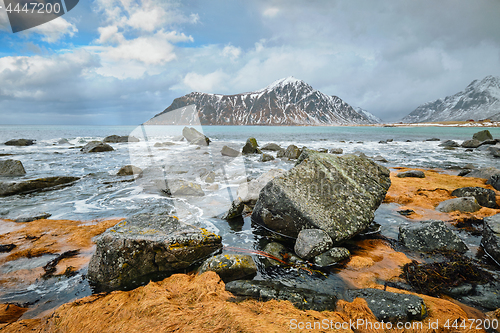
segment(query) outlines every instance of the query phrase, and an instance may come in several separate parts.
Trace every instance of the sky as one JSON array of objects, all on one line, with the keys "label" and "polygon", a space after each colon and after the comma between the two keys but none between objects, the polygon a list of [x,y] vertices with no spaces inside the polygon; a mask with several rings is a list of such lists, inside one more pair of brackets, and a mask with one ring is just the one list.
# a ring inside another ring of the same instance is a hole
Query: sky
[{"label": "sky", "polygon": [[194,91],[224,94],[234,94],[261,89],[279,79],[290,76],[303,80],[325,94],[338,96],[350,105],[365,109],[386,121],[398,121],[423,103],[454,94],[462,90],[472,81],[489,75],[500,76],[500,0],[311,0],[305,1],[285,0],[81,0],[73,10],[54,20],[23,32],[12,33],[3,0],[0,1],[0,124],[71,124],[94,125],[135,125],[146,121],[169,106],[174,99]]}]

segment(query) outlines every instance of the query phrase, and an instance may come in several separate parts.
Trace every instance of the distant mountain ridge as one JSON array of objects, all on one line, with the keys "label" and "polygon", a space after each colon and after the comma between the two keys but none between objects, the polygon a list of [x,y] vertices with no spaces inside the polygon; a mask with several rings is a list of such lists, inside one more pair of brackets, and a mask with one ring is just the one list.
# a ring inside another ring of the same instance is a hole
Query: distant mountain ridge
[{"label": "distant mountain ridge", "polygon": [[[162,116],[168,113],[191,105],[195,105],[201,125],[336,125],[359,124],[369,124],[376,123],[367,114],[358,112],[352,107],[337,96],[329,96],[320,92],[301,80],[292,77],[288,77],[277,81],[258,91],[233,95],[225,95],[194,92],[175,99],[169,107],[149,120],[146,124],[166,124]],[[187,117],[181,121],[177,116],[175,123],[181,125],[190,125],[194,119]]]},{"label": "distant mountain ridge", "polygon": [[500,77],[488,76],[480,81],[476,79],[472,82],[462,91],[454,95],[423,104],[410,113],[410,114],[402,119],[403,122],[410,123],[450,121],[465,121],[470,119],[477,120],[485,119],[500,120]]}]

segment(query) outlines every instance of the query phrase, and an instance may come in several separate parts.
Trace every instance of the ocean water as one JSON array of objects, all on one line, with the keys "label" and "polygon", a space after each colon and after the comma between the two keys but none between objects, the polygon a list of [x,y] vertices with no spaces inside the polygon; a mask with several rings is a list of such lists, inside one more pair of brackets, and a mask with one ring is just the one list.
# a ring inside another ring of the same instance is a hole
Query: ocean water
[{"label": "ocean water", "polygon": [[[115,217],[127,217],[140,212],[174,213],[184,221],[210,230],[222,236],[224,245],[260,250],[265,239],[254,232],[250,219],[246,218],[239,223],[228,223],[219,218],[237,196],[238,185],[273,168],[290,169],[295,162],[278,159],[266,163],[260,162],[258,155],[233,158],[221,156],[220,151],[225,144],[240,151],[248,137],[255,137],[261,146],[272,141],[285,148],[290,144],[312,148],[342,148],[345,153],[361,152],[369,156],[381,155],[389,162],[381,164],[390,167],[442,168],[444,172],[457,173],[459,168],[471,163],[478,167],[492,166],[500,169],[500,161],[481,148],[468,153],[463,149],[445,150],[438,141],[424,141],[435,137],[444,140],[455,140],[459,143],[472,137],[479,128],[445,127],[280,127],[256,126],[211,126],[195,127],[213,140],[208,147],[198,147],[178,140],[184,126],[0,126],[0,159],[14,159],[22,161],[27,173],[24,177],[0,177],[0,182],[56,176],[73,176],[82,177],[73,185],[59,190],[0,198],[0,234],[11,231],[1,219],[14,219],[21,215],[43,212],[52,213],[52,219],[88,220]],[[0,290],[0,302],[32,302],[35,298],[39,304],[48,304],[28,312],[24,317],[32,317],[53,306],[90,294],[90,289],[84,278],[85,271],[75,277],[54,282],[41,281],[39,285],[21,286],[19,290]],[[122,177],[116,175],[121,166],[132,164],[146,170],[145,174],[158,176],[166,183],[181,181],[192,182],[200,185],[205,195],[200,197],[170,197],[163,195],[152,178],[144,177],[134,182],[134,176]],[[334,273],[322,278],[305,277],[298,271],[268,271],[257,257],[259,269],[258,279],[279,279],[285,284],[316,289],[327,288],[340,290],[347,288]],[[395,212],[397,204],[383,204],[377,212],[375,221],[382,225],[382,233],[389,238],[397,238],[397,227],[406,219]],[[80,147],[93,140],[101,140],[111,134],[136,136],[141,142],[111,144],[116,151],[87,154],[80,152]],[[3,142],[18,138],[35,139],[36,145],[26,147],[4,146]],[[204,174],[214,171],[215,181],[211,183],[204,182]],[[494,138],[500,138],[500,128],[489,128]],[[473,249],[478,247],[478,239],[467,239]],[[161,147],[153,146],[158,142],[171,142],[175,144]],[[380,145],[379,140],[394,139],[389,143]],[[67,139],[70,144],[58,144],[59,139]],[[9,270],[27,268],[21,265],[8,268]]]}]

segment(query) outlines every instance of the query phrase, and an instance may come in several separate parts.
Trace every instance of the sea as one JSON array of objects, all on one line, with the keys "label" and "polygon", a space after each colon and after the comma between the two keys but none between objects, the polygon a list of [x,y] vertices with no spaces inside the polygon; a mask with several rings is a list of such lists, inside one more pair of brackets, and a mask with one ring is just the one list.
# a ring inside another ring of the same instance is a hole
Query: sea
[{"label": "sea", "polygon": [[[425,127],[341,126],[310,126],[306,127],[268,126],[194,126],[212,141],[206,148],[180,141],[184,126],[92,126],[0,125],[0,159],[13,159],[22,161],[27,175],[20,177],[0,177],[0,182],[18,181],[57,176],[75,176],[81,178],[72,185],[57,190],[0,198],[0,235],[11,231],[12,223],[5,223],[3,219],[15,220],[19,216],[44,212],[52,214],[50,219],[60,219],[86,221],[119,217],[126,218],[138,213],[165,213],[174,214],[187,223],[208,229],[222,236],[224,246],[260,250],[266,237],[258,234],[248,217],[236,224],[220,219],[238,194],[238,186],[274,168],[289,170],[296,162],[277,158],[268,162],[261,162],[258,155],[232,157],[222,156],[220,150],[226,145],[240,151],[248,138],[255,137],[260,146],[273,142],[284,148],[291,144],[314,149],[341,148],[344,153],[363,153],[369,157],[381,156],[388,161],[380,163],[388,168],[405,167],[441,169],[445,173],[456,174],[466,165],[472,164],[476,167],[500,167],[500,159],[493,157],[485,146],[469,152],[460,147],[452,150],[439,146],[444,140],[454,140],[460,144],[482,128],[429,126]],[[0,303],[33,304],[23,318],[32,318],[70,300],[88,295],[92,292],[83,271],[71,278],[59,277],[54,280],[40,280],[30,285],[21,284],[15,289],[4,289],[0,284]],[[259,270],[258,279],[278,279],[286,285],[311,288],[319,291],[326,289],[344,290],[348,288],[333,271],[321,277],[306,277],[303,272],[283,269],[270,271],[257,259]],[[190,198],[165,195],[157,179],[133,176],[117,176],[118,169],[131,164],[146,170],[145,174],[158,176],[164,184],[179,181],[197,184],[205,195]],[[396,239],[398,226],[406,219],[397,213],[397,204],[382,204],[376,213],[375,220],[385,238]],[[79,150],[90,141],[101,140],[110,135],[135,136],[140,142],[110,143],[115,151],[98,153],[84,153]],[[0,273],[42,266],[51,258],[9,262],[0,267]],[[36,140],[36,144],[26,147],[8,146],[1,144],[9,140],[22,138]],[[479,238],[471,237],[467,239],[472,249],[479,247]],[[494,138],[500,138],[500,128],[488,128]],[[215,176],[213,182],[204,181],[210,171]],[[441,141],[427,141],[435,137]],[[275,156],[277,152],[265,152]]]}]

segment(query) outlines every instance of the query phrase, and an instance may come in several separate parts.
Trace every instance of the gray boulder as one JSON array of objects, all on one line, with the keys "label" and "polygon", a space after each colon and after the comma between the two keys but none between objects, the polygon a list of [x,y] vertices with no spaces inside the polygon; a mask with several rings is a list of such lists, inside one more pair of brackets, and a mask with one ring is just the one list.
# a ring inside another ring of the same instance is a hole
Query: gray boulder
[{"label": "gray boulder", "polygon": [[445,147],[457,147],[461,146],[455,141],[451,140],[447,140],[438,145],[440,146]]},{"label": "gray boulder", "polygon": [[375,156],[372,159],[377,162],[386,163],[388,162],[383,156],[379,155]]},{"label": "gray boulder", "polygon": [[314,264],[318,266],[323,267],[329,266],[337,263],[350,257],[350,253],[349,250],[343,247],[335,247],[321,254],[316,256],[314,259]]},{"label": "gray boulder", "polygon": [[291,159],[298,159],[302,151],[296,146],[294,145],[289,145],[286,149],[284,155],[284,157]]},{"label": "gray boulder", "polygon": [[496,208],[496,195],[493,190],[487,189],[480,187],[463,187],[465,188],[460,188],[453,191],[451,195],[458,197],[473,197],[477,200],[478,204],[484,207],[492,208]]},{"label": "gray boulder", "polygon": [[304,229],[322,229],[331,237],[333,242],[337,244],[352,237],[366,229],[373,220],[375,211],[382,202],[391,183],[388,169],[375,163],[371,160],[354,155],[347,155],[340,157],[329,154],[307,151],[301,162],[282,176],[274,178],[261,191],[252,215],[253,221],[262,224],[270,229],[291,237],[297,237],[300,231]]},{"label": "gray boulder", "polygon": [[237,281],[233,281],[226,284],[226,290],[236,295],[250,297],[258,300],[267,301],[272,299],[281,300],[288,300],[296,307],[303,310],[310,310],[323,311],[327,310],[334,311],[338,299],[334,295],[319,293],[309,289],[297,288],[286,286],[280,282],[264,281],[256,281],[241,280]]},{"label": "gray boulder", "polygon": [[24,139],[14,139],[6,142],[3,144],[10,146],[27,146],[34,145],[36,140]]},{"label": "gray boulder", "polygon": [[481,209],[481,207],[477,201],[474,197],[462,197],[460,198],[451,199],[441,202],[436,208],[437,211],[448,213],[453,211],[468,212],[475,212]]},{"label": "gray boulder", "polygon": [[402,178],[410,177],[415,178],[425,178],[425,174],[423,171],[417,170],[408,170],[410,171],[401,172],[397,174],[397,177]]},{"label": "gray boulder", "polygon": [[136,138],[132,136],[126,136],[110,135],[112,136],[108,136],[102,141],[105,143],[118,143],[135,142],[139,142],[139,139]]},{"label": "gray boulder", "polygon": [[247,277],[252,277],[256,275],[257,271],[257,266],[250,255],[228,254],[220,254],[206,260],[199,268],[198,273],[201,274],[207,271],[212,271],[218,274],[225,283]]},{"label": "gray boulder", "polygon": [[294,248],[295,253],[301,258],[307,260],[312,258],[319,254],[323,253],[332,248],[333,242],[331,238],[325,231],[318,229],[303,229],[298,234]]},{"label": "gray boulder", "polygon": [[331,149],[330,149],[329,153],[332,154],[343,154],[343,149],[339,148],[333,148]]},{"label": "gray boulder", "polygon": [[481,243],[483,248],[487,254],[491,257],[500,265],[500,213],[492,216],[484,218],[484,226],[482,239]]},{"label": "gray boulder", "polygon": [[500,173],[498,173],[490,176],[487,181],[486,184],[488,184],[495,188],[496,190],[500,190]]},{"label": "gray boulder", "polygon": [[188,181],[182,180],[175,180],[167,182],[171,195],[178,196],[204,196],[205,194],[200,185],[196,183]]},{"label": "gray boulder", "polygon": [[481,168],[472,170],[471,172],[464,176],[466,177],[470,177],[488,179],[492,176],[496,174],[500,174],[500,170],[496,168],[492,167],[488,167],[484,168]]},{"label": "gray boulder", "polygon": [[0,197],[7,196],[37,192],[60,189],[60,188],[72,185],[76,180],[81,179],[78,177],[50,177],[46,178],[41,178],[37,179],[18,182],[0,182]]},{"label": "gray boulder", "polygon": [[209,256],[214,252],[222,248],[221,237],[208,231],[180,222],[177,218],[166,215],[138,214],[105,231],[96,241],[96,250],[90,261],[88,271],[88,279],[98,290],[107,291],[134,287],[147,282],[153,278],[163,277],[185,269],[192,265]]},{"label": "gray boulder", "polygon": [[208,146],[211,141],[210,140],[210,139],[198,131],[194,128],[190,127],[184,127],[182,133],[182,134],[190,144],[193,144],[201,146]]},{"label": "gray boulder", "polygon": [[349,290],[347,300],[352,302],[356,298],[363,298],[378,321],[391,322],[403,322],[415,320],[423,320],[427,315],[427,311],[423,298],[414,295],[394,293],[377,289],[361,289],[359,290]]},{"label": "gray boulder", "polygon": [[237,191],[237,195],[243,203],[249,203],[253,205],[257,202],[260,193],[263,188],[272,180],[276,177],[284,176],[285,171],[281,169],[271,169],[261,175],[257,178],[245,183],[240,184]]},{"label": "gray boulder", "polygon": [[120,169],[117,174],[119,176],[124,176],[135,175],[139,175],[142,173],[142,169],[138,167],[131,165],[127,165],[120,168]]},{"label": "gray boulder", "polygon": [[26,174],[26,172],[21,161],[9,159],[7,160],[0,160],[0,176],[22,176]]},{"label": "gray boulder", "polygon": [[466,148],[479,148],[477,147],[481,146],[482,142],[476,139],[470,139],[472,140],[467,140],[462,143],[461,146],[461,147]]},{"label": "gray boulder", "polygon": [[[267,253],[277,258],[286,262],[293,263],[304,263],[303,260],[298,257],[290,250],[282,244],[278,242],[270,242],[264,247],[263,252]],[[284,264],[279,261],[275,260],[271,258],[265,258],[263,259],[265,267],[272,266],[279,266]],[[286,259],[283,257],[286,256]]]},{"label": "gray boulder", "polygon": [[271,161],[275,159],[272,155],[266,154],[262,154],[260,159],[258,160],[261,162],[266,162]]},{"label": "gray boulder", "polygon": [[247,140],[243,148],[242,149],[242,154],[246,155],[249,154],[260,154],[261,152],[259,148],[258,149],[259,146],[256,139],[252,137],[252,138],[247,139]]},{"label": "gray boulder", "polygon": [[53,214],[42,212],[41,213],[29,214],[25,214],[20,216],[15,219],[15,222],[21,223],[26,222],[30,222],[42,219],[46,219],[50,217]]},{"label": "gray boulder", "polygon": [[419,223],[412,223],[409,225],[403,225],[399,227],[399,241],[410,250],[421,252],[444,251],[454,251],[462,253],[467,251],[468,249],[464,242],[451,230],[447,227],[443,221],[430,220]]},{"label": "gray boulder", "polygon": [[274,143],[269,143],[265,145],[260,149],[263,150],[274,151],[278,151],[282,149],[280,146]]},{"label": "gray boulder", "polygon": [[500,158],[500,147],[494,146],[490,147],[489,146],[487,150],[491,153],[491,155],[498,158],[499,156]]},{"label": "gray boulder", "polygon": [[61,145],[64,144],[69,144],[70,142],[65,138],[60,138],[62,139],[58,140],[57,144]]},{"label": "gray boulder", "polygon": [[277,154],[276,157],[279,158],[284,158],[285,156],[285,154],[286,150],[282,148],[282,150],[281,148],[278,152],[277,150]]},{"label": "gray boulder", "polygon": [[98,141],[92,141],[88,143],[80,150],[85,153],[105,152],[110,151],[114,151],[113,147],[105,143]]},{"label": "gray boulder", "polygon": [[480,131],[473,134],[473,139],[480,141],[493,140],[493,137],[489,131],[490,130],[482,130],[484,131]]},{"label": "gray boulder", "polygon": [[426,141],[440,141],[440,139],[438,138],[431,138],[429,139],[424,140]]},{"label": "gray boulder", "polygon": [[240,152],[236,150],[225,145],[221,150],[221,155],[223,156],[236,157],[240,155]]}]

